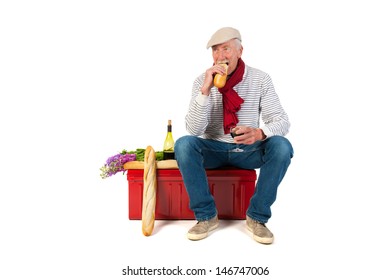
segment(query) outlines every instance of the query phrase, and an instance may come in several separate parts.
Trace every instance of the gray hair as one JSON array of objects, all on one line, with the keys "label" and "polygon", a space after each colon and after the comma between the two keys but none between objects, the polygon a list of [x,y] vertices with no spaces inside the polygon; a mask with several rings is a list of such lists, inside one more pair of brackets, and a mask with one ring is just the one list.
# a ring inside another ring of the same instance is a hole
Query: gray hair
[{"label": "gray hair", "polygon": [[234,41],[235,46],[237,49],[238,51],[242,46],[242,45],[241,41],[237,38],[235,38]]}]

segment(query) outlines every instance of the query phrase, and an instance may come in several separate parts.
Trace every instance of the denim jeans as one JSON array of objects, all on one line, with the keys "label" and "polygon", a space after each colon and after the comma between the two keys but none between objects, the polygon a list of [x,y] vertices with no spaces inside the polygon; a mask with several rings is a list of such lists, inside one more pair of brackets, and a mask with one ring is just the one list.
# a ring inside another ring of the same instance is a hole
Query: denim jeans
[{"label": "denim jeans", "polygon": [[[273,136],[268,138],[263,141],[259,141],[251,145],[239,145],[232,143],[228,143],[192,136],[183,136],[176,141],[175,146],[175,155],[190,201],[190,208],[194,213],[197,220],[202,221],[210,219],[217,215],[217,211],[214,199],[211,194],[205,169],[214,169],[227,166],[232,166],[244,169],[260,169],[254,194],[251,198],[249,206],[247,210],[247,215],[253,219],[262,223],[266,223],[271,216],[271,206],[275,201],[278,187],[286,172],[293,156],[293,150],[292,146],[288,140],[281,136]],[[243,152],[238,152],[235,150],[238,146]]]}]

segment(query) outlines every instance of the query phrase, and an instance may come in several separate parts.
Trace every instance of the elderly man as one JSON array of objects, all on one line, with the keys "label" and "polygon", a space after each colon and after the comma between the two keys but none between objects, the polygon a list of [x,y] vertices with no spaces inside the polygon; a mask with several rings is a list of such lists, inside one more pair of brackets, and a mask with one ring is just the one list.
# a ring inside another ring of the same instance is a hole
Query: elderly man
[{"label": "elderly man", "polygon": [[[199,240],[208,236],[209,232],[218,227],[218,215],[214,199],[210,192],[205,169],[213,169],[226,166],[232,166],[244,169],[260,169],[254,194],[251,198],[246,215],[246,225],[256,241],[265,244],[271,244],[274,239],[272,232],[265,225],[271,216],[271,206],[276,199],[277,190],[287,170],[293,155],[293,149],[289,141],[284,137],[288,132],[290,125],[288,117],[281,105],[269,75],[261,70],[246,65],[242,59],[243,48],[239,31],[230,27],[225,27],[216,31],[208,42],[207,47],[212,49],[213,65],[194,80],[189,108],[185,119],[187,131],[191,134],[178,139],[175,144],[175,155],[190,201],[190,208],[193,210],[198,223],[188,231],[187,237],[191,240]],[[227,83],[221,88],[215,87],[213,81],[216,74],[224,75],[226,70],[221,64],[227,64]],[[260,127],[260,120],[265,124]]]}]

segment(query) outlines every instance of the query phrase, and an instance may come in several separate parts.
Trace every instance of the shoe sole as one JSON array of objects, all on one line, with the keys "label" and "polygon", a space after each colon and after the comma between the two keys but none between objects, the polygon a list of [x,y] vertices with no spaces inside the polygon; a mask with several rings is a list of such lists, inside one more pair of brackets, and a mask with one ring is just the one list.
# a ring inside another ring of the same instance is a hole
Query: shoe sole
[{"label": "shoe sole", "polygon": [[213,226],[208,230],[208,232],[201,234],[197,234],[187,233],[188,240],[189,239],[195,241],[203,239],[207,237],[209,232],[211,232],[211,231],[216,229],[218,226],[218,224],[217,224]]},{"label": "shoe sole", "polygon": [[247,230],[249,230],[252,234],[253,239],[258,242],[264,244],[269,244],[273,243],[274,238],[272,237],[260,237],[254,234],[252,228],[250,228],[247,224],[246,226]]}]

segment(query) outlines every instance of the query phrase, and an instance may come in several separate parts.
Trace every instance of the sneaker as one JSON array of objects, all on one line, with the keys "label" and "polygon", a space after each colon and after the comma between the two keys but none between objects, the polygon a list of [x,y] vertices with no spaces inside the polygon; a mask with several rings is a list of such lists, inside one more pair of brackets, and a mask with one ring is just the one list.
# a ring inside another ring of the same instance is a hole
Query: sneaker
[{"label": "sneaker", "polygon": [[264,224],[254,220],[246,215],[246,225],[248,230],[253,233],[253,236],[254,240],[260,243],[265,244],[270,244],[272,243],[274,238],[272,233]]},{"label": "sneaker", "polygon": [[202,221],[198,221],[198,223],[189,230],[187,234],[188,239],[193,240],[199,240],[203,239],[207,237],[209,232],[217,228],[218,226],[218,217],[216,216],[213,218],[208,220]]}]

